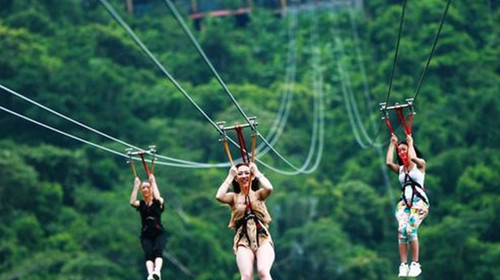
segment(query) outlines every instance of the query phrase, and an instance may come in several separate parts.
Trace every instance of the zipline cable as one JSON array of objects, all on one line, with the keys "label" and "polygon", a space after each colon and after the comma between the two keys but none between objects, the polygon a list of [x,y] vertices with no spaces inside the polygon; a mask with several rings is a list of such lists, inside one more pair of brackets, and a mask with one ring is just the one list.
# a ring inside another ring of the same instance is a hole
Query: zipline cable
[{"label": "zipline cable", "polygon": [[[370,146],[379,147],[383,145],[382,143],[376,143],[368,134],[361,120],[361,117],[358,109],[358,105],[355,98],[352,86],[350,82],[351,79],[348,73],[344,69],[342,65],[343,58],[344,54],[344,49],[343,44],[340,38],[337,35],[335,38],[336,45],[338,46],[339,55],[338,62],[339,66],[339,70],[342,86],[342,91],[344,96],[347,112],[357,141],[364,150]],[[365,144],[359,135],[360,133],[368,144]]]},{"label": "zipline cable", "polygon": [[124,154],[108,148],[94,143],[68,133],[55,128],[30,118],[19,113],[15,112],[0,105],[0,109],[6,112],[18,117],[29,121],[43,127],[56,132],[63,135],[73,139],[84,143],[117,155],[125,157],[129,157],[128,156]]},{"label": "zipline cable", "polygon": [[314,28],[313,38],[315,42],[313,50],[313,60],[312,58],[313,66],[313,90],[318,96],[318,101],[314,101],[318,103],[318,114],[317,116],[319,129],[318,136],[318,148],[315,161],[311,167],[303,173],[310,174],[318,168],[321,161],[324,149],[325,120],[324,116],[325,112],[323,84],[323,76],[321,70],[321,55],[320,51],[318,34],[317,29],[318,24],[317,21],[317,17],[313,16]]},{"label": "zipline cable", "polygon": [[224,82],[205,54],[201,47],[190,31],[173,3],[169,0],[164,0],[167,6],[181,26],[183,30],[190,40],[195,47],[202,58],[214,75],[223,89],[229,97],[237,109],[252,129],[252,130],[256,132],[261,141],[265,143],[280,159],[286,163],[295,170],[304,170],[304,164],[302,167],[298,167],[290,162],[283,156],[268,142],[266,138],[261,135],[245,113]]},{"label": "zipline cable", "polygon": [[[223,134],[222,130],[218,127],[214,121],[210,119],[206,113],[201,109],[187,93],[175,80],[161,64],[156,58],[147,48],[131,29],[117,13],[111,5],[105,0],[99,0],[111,15],[127,32],[132,38],[140,47],[155,63],[169,79],[176,87],[191,103],[214,127],[221,135]],[[278,173],[285,175],[296,175],[302,172],[297,172],[298,168],[296,167],[287,160],[281,157],[286,163],[296,171],[292,172],[285,171],[274,167],[267,164],[258,159],[256,160],[266,167]],[[239,146],[232,138],[228,138],[232,144],[239,148]]]},{"label": "zipline cable", "polygon": [[[192,99],[185,91],[175,80],[147,48],[124,21],[117,13],[111,5],[105,0],[99,0],[111,15],[127,32],[133,39],[150,58],[154,61],[156,65],[160,67],[165,75],[168,77],[171,82],[173,82],[177,89],[181,91],[185,97],[189,99],[190,101],[202,114],[217,130],[222,136],[223,132],[221,130]],[[280,173],[284,175],[294,175],[302,173],[304,171],[297,167],[285,158],[274,149],[261,134],[257,132],[258,136],[269,146],[272,151],[290,167],[295,170],[291,172],[282,170],[271,166],[257,159],[261,163],[266,167],[276,172]],[[239,147],[239,145],[233,140],[230,137],[229,139],[235,146]],[[254,125],[248,122],[250,126]]]},{"label": "zipline cable", "polygon": [[438,30],[435,36],[433,44],[430,52],[424,69],[421,75],[413,100],[415,102],[417,97],[419,93],[426,74],[428,68],[431,60],[438,41],[445,19],[447,15],[448,10],[452,0],[448,0],[445,8],[440,20],[440,22]]},{"label": "zipline cable", "polygon": [[[389,98],[391,93],[392,85],[393,80],[396,67],[398,58],[399,49],[401,37],[403,26],[406,8],[407,0],[403,0],[402,10],[400,19],[399,28],[395,51],[393,61],[388,88],[385,103],[388,104]],[[382,127],[382,120],[380,120],[378,126],[377,132],[375,135],[374,139],[375,141],[378,137],[381,131]]]},{"label": "zipline cable", "polygon": [[[309,168],[310,163],[315,152],[318,141],[319,131],[319,116],[321,97],[320,95],[318,82],[319,80],[318,74],[320,65],[320,59],[319,42],[317,28],[317,18],[312,14],[313,27],[313,31],[311,37],[311,41],[312,53],[311,62],[313,71],[313,75],[312,82],[314,95],[313,104],[313,124],[310,142],[310,146],[308,154],[301,170],[304,170],[304,172],[311,173],[315,170],[314,165],[313,168]],[[317,157],[321,157],[321,155],[317,153]],[[308,171],[312,169],[312,171]]]},{"label": "zipline cable", "polygon": [[[353,133],[356,141],[361,148],[366,149],[377,144],[371,139],[363,125],[356,101],[351,83],[351,79],[347,71],[345,71],[343,66],[345,58],[345,52],[342,41],[339,36],[340,28],[335,20],[331,30],[335,45],[334,52],[337,58],[337,68],[339,75],[344,102],[349,121]],[[362,135],[365,140],[362,140],[361,134]],[[337,9],[333,9],[334,13]]]},{"label": "zipline cable", "polygon": [[[11,110],[4,107],[0,105],[0,109],[15,116],[23,119],[33,123],[37,125],[53,131],[78,141],[92,146],[110,153],[126,158],[130,158],[129,155],[122,153],[117,151],[92,142],[71,134],[58,129],[38,121],[24,115]],[[189,168],[202,168],[199,166],[193,165],[177,164],[159,161],[155,161],[155,164],[170,166],[176,167]],[[133,157],[134,160],[140,160],[139,158]],[[149,162],[151,160],[145,160]]]},{"label": "zipline cable", "polygon": [[[0,83],[0,88],[9,93],[30,103],[57,116],[73,123],[86,129],[125,146],[139,150],[146,150],[121,140],[89,126],[73,119],[44,105],[29,98],[1,84]],[[212,164],[195,162],[183,160],[178,159],[157,154],[156,156],[172,162],[181,163],[179,164],[172,164],[172,166],[179,167],[183,167],[184,165],[191,166],[196,166],[208,168],[211,167],[224,167],[229,166],[229,163],[220,163]],[[163,164],[168,165],[168,162]]]},{"label": "zipline cable", "polygon": [[[358,63],[363,79],[363,85],[364,93],[369,114],[369,117],[373,115],[372,107],[369,105],[373,103],[371,97],[370,90],[366,73],[361,53],[360,45],[361,45],[357,29],[358,30],[354,16],[354,11],[350,10],[349,16],[351,25],[351,28],[353,36]],[[388,170],[386,167],[384,152],[382,150],[382,146],[375,146],[376,152],[380,159],[380,166],[383,179],[385,185],[388,193],[391,205],[394,205],[395,201],[389,177]],[[380,120],[378,130],[377,129],[376,120],[371,119],[370,123],[375,134],[376,135],[378,134],[381,127],[382,122]],[[376,139],[376,136],[372,139],[374,143]]]},{"label": "zipline cable", "polygon": [[[311,60],[313,70],[313,88],[314,96],[313,103],[314,101],[313,118],[313,129],[311,142],[307,158],[300,171],[290,172],[289,175],[295,175],[299,173],[310,174],[317,169],[321,160],[324,148],[324,111],[323,88],[323,81],[320,69],[321,69],[321,57],[320,52],[317,26],[318,26],[316,17],[312,16],[313,24],[313,31],[311,38],[312,53],[313,53]],[[316,159],[312,166],[308,167],[314,154],[316,147],[318,145],[318,150],[316,153]],[[314,9],[310,8],[309,11],[317,11]]]},{"label": "zipline cable", "polygon": [[[293,98],[296,78],[296,60],[297,46],[296,42],[297,32],[297,12],[295,8],[288,7],[287,11],[289,27],[288,28],[288,42],[287,63],[285,79],[284,90],[278,111],[271,128],[266,136],[270,144],[274,146],[281,136],[287,123]],[[270,149],[261,142],[257,148],[257,152],[260,156],[266,153]]]},{"label": "zipline cable", "polygon": [[181,86],[149,50],[135,34],[132,30],[118,14],[114,9],[108,2],[107,0],[99,0],[115,20],[122,26],[135,42],[161,70],[168,78],[177,89],[181,92],[198,111],[206,120],[214,126],[221,135],[222,131],[201,108]]},{"label": "zipline cable", "polygon": [[403,24],[404,20],[407,1],[408,0],[403,0],[402,10],[400,20],[397,42],[396,43],[396,47],[394,55],[393,64],[390,77],[387,94],[386,99],[386,104],[388,103],[391,92],[393,79],[397,63],[401,36],[403,28]]},{"label": "zipline cable", "polygon": [[[360,45],[361,45],[357,29],[357,26],[354,17],[354,11],[350,10],[349,14],[351,30],[352,31],[355,49],[357,61],[358,63],[363,80],[363,91],[368,110],[368,114],[370,119],[375,115],[370,104],[373,104],[373,101],[371,97],[370,90],[368,84],[368,80],[361,53]],[[376,121],[371,121],[372,128],[375,136],[370,140],[375,143],[377,136],[380,132],[382,122],[383,121],[379,120],[379,124],[377,129]]]}]

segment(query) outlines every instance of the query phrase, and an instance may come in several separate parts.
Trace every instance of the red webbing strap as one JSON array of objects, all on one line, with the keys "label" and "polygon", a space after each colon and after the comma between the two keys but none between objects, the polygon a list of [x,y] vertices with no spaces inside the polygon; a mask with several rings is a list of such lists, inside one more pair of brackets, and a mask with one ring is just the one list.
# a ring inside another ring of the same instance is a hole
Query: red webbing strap
[{"label": "red webbing strap", "polygon": [[149,180],[150,176],[150,172],[144,157],[144,153],[142,152],[139,153],[139,154],[141,158],[144,168],[146,172],[147,177]]},{"label": "red webbing strap", "polygon": [[244,163],[249,163],[250,161],[249,157],[248,156],[246,145],[242,132],[242,127],[238,126],[236,126],[235,129],[236,130],[239,143],[240,147],[240,152],[242,159]]},{"label": "red webbing strap", "polygon": [[412,133],[413,118],[414,114],[415,113],[411,112],[410,113],[408,117],[408,130],[410,136]]},{"label": "red webbing strap", "polygon": [[[396,145],[395,148],[397,153],[399,157],[403,162],[404,167],[405,166],[408,166],[409,163],[406,156],[405,158],[402,153],[400,151],[398,147],[398,145]],[[394,135],[395,133],[393,128],[391,124],[388,116],[384,117],[384,118],[386,125],[387,126],[389,130],[391,135]],[[406,132],[406,125],[403,118],[403,120],[402,122],[405,129]],[[398,111],[398,118],[399,116],[400,108],[395,109]],[[400,120],[401,122],[401,119]]]},{"label": "red webbing strap", "polygon": [[397,114],[400,121],[405,131],[406,136],[411,134],[411,127],[408,126],[405,119],[403,112],[403,108],[396,108]]},{"label": "red webbing strap", "polygon": [[394,131],[391,124],[388,116],[387,116],[385,117],[384,118],[385,122],[387,127],[388,127],[390,134],[393,135],[394,133]]}]

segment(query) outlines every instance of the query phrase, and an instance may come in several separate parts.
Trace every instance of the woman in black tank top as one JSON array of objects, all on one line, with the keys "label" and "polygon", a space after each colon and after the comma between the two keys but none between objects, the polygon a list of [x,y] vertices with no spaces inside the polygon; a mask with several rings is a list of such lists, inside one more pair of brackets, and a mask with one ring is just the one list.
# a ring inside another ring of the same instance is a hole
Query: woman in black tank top
[{"label": "woman in black tank top", "polygon": [[[142,224],[142,228],[140,237],[141,243],[145,258],[148,275],[147,280],[161,280],[161,269],[163,262],[162,253],[165,247],[166,241],[166,234],[161,221],[161,214],[164,209],[164,200],[160,195],[154,176],[151,174],[148,181],[141,182],[137,176],[134,181],[134,187],[130,199],[130,204],[140,213]],[[142,200],[137,200],[137,195],[140,188],[143,198]]]}]

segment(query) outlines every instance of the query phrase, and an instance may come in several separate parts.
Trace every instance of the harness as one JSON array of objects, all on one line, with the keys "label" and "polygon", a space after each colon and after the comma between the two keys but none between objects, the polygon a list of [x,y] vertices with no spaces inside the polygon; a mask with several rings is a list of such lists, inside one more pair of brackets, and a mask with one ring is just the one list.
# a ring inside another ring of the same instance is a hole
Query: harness
[{"label": "harness", "polygon": [[[413,200],[416,196],[423,200],[427,205],[428,203],[427,199],[416,189],[418,188],[424,192],[425,192],[425,187],[421,185],[412,179],[409,174],[405,166],[405,174],[404,183],[401,189],[401,200],[404,201],[407,207],[411,207],[413,202]],[[411,190],[411,198],[408,202],[406,194],[407,190],[409,193]]]},{"label": "harness", "polygon": [[[154,230],[159,231],[163,230],[163,228],[160,220],[155,218],[154,215],[155,215],[153,207],[155,207],[155,203],[153,200],[153,204],[151,206],[147,206],[144,200],[140,202],[143,203],[144,207],[144,211],[143,226],[142,231],[144,232],[148,232],[148,230]],[[154,224],[153,229],[148,226],[152,224]]]},{"label": "harness", "polygon": [[[250,117],[247,124],[237,124],[233,126],[225,126],[225,121],[216,122],[221,133],[221,138],[219,141],[223,142],[225,151],[232,166],[235,166],[229,149],[226,131],[231,130],[235,130],[238,139],[240,155],[243,162],[248,165],[251,163],[255,162],[255,152],[257,133],[256,127],[258,124],[256,117]],[[245,203],[246,205],[244,217],[237,222],[235,226],[236,233],[241,227],[241,231],[238,238],[237,244],[241,241],[244,236],[247,239],[250,246],[252,241],[248,233],[248,222],[252,220],[254,221],[256,228],[256,244],[258,248],[260,245],[259,238],[259,234],[268,235],[268,232],[261,219],[258,218],[251,206],[251,202],[248,193],[251,188],[252,180],[252,174],[250,174],[249,182],[250,185],[247,191],[242,190],[243,194],[245,194]],[[249,153],[243,133],[243,128],[250,127],[252,131],[251,134],[251,149]]]},{"label": "harness", "polygon": [[250,199],[248,195],[245,198],[246,206],[245,215],[236,225],[236,230],[237,232],[241,226],[242,228],[237,243],[238,244],[244,236],[246,237],[249,245],[251,245],[251,241],[250,237],[248,233],[248,221],[253,220],[256,226],[256,241],[257,247],[260,247],[259,238],[259,234],[269,235],[267,231],[263,225],[263,223],[257,216],[253,210],[251,206]]}]

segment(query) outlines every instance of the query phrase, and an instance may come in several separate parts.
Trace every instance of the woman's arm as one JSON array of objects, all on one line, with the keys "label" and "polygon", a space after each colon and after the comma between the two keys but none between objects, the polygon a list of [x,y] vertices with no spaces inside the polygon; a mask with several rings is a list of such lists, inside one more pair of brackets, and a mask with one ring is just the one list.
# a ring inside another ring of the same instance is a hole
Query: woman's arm
[{"label": "woman's arm", "polygon": [[237,171],[235,166],[232,166],[229,171],[228,175],[224,181],[219,188],[216,194],[216,198],[219,202],[227,204],[232,205],[234,201],[234,193],[232,192],[227,192],[229,187],[232,183],[236,175]]},{"label": "woman's arm", "polygon": [[272,192],[273,191],[273,187],[270,181],[259,171],[257,167],[254,163],[250,163],[250,169],[254,177],[259,180],[259,183],[262,188],[260,189],[256,192],[258,199],[263,200],[267,199],[267,198]]},{"label": "woman's arm", "polygon": [[408,154],[410,160],[416,164],[418,169],[423,172],[425,172],[426,164],[425,160],[417,157],[415,149],[413,143],[413,139],[411,135],[407,135],[407,141],[409,149]]},{"label": "woman's arm", "polygon": [[141,183],[139,178],[137,177],[135,177],[134,181],[134,185],[130,198],[130,204],[131,206],[136,208],[139,207],[140,203],[137,199],[137,194]]},{"label": "woman's arm", "polygon": [[386,164],[389,169],[395,173],[399,173],[399,168],[400,168],[399,164],[395,164],[393,161],[394,153],[394,151],[397,146],[397,137],[394,135],[392,135],[390,143],[387,151],[386,160]]},{"label": "woman's arm", "polygon": [[163,205],[164,201],[164,200],[161,196],[155,178],[153,174],[150,174],[149,181],[150,181],[153,195],[153,198],[157,200]]}]

